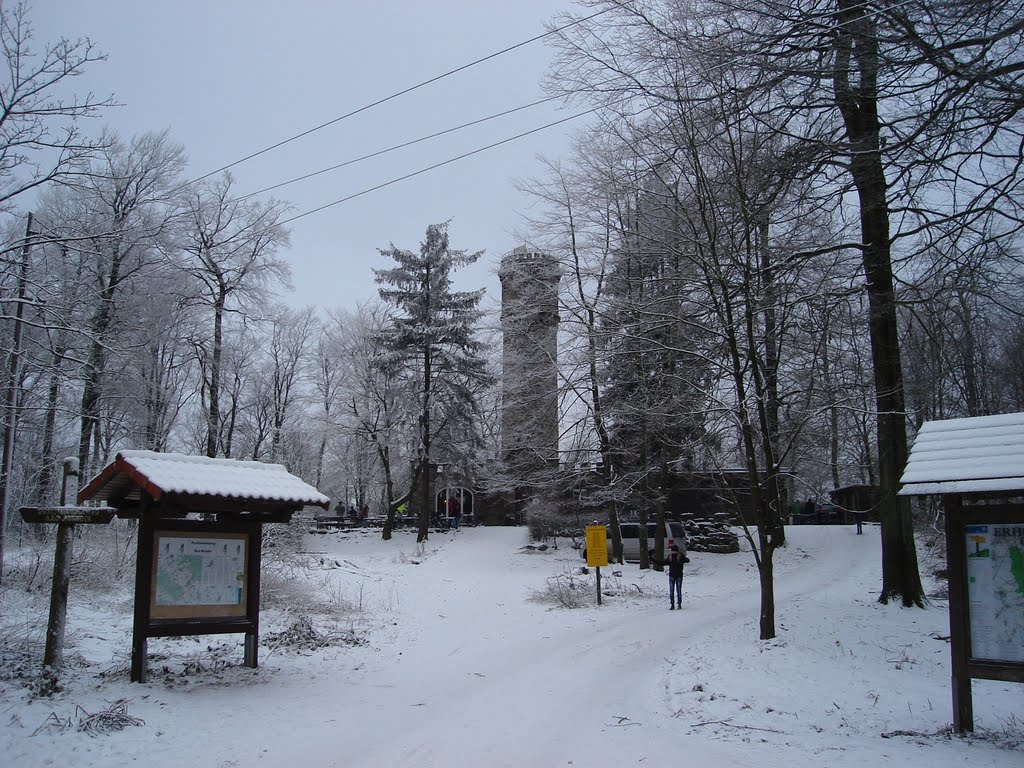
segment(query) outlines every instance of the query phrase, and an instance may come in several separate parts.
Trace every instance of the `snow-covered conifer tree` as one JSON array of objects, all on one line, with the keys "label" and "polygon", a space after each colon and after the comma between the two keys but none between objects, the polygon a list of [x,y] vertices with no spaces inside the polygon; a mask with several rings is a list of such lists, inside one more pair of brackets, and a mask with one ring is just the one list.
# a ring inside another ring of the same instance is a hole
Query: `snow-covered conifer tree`
[{"label": "snow-covered conifer tree", "polygon": [[[417,447],[410,495],[417,493],[411,504],[419,513],[418,541],[426,540],[430,514],[433,507],[430,483],[430,465],[438,462],[441,451],[449,462],[465,458],[475,442],[478,391],[491,382],[482,353],[482,344],[474,335],[474,328],[480,316],[478,306],[485,290],[453,291],[451,283],[452,271],[478,261],[483,251],[471,253],[449,248],[448,222],[429,226],[418,253],[391,246],[379,252],[396,263],[394,268],[375,270],[380,297],[397,310],[382,336],[385,364],[399,364],[414,381],[417,395]],[[442,451],[438,450],[438,437],[447,436]]]}]

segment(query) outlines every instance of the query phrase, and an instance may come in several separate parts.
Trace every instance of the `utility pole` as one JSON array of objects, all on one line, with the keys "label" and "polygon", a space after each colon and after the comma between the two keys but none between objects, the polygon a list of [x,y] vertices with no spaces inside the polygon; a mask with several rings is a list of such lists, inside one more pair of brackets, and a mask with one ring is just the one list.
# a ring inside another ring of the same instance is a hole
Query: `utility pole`
[{"label": "utility pole", "polygon": [[13,460],[21,370],[21,353],[22,331],[24,308],[27,296],[27,285],[32,232],[32,213],[28,212],[18,286],[18,296],[16,301],[12,348],[10,356],[9,373],[10,378],[5,396],[5,421],[2,460],[0,471],[0,584],[3,579],[5,536],[7,524],[7,510]]}]

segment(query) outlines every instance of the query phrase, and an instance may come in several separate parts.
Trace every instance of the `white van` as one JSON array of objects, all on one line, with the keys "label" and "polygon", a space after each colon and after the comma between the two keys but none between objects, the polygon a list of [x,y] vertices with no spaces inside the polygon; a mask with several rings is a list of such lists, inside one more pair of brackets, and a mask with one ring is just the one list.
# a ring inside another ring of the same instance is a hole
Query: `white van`
[{"label": "white van", "polygon": [[[623,559],[628,562],[638,562],[640,558],[640,524],[635,522],[621,522],[619,527],[622,540],[623,554]],[[681,553],[686,554],[686,538],[683,523],[674,521],[665,521],[665,550],[666,554],[673,544],[678,547]],[[653,556],[654,552],[657,526],[655,522],[647,522],[647,545],[649,556]],[[610,535],[607,542],[609,562],[613,557],[613,544]],[[582,557],[586,559],[587,552],[585,546],[581,551]]]}]

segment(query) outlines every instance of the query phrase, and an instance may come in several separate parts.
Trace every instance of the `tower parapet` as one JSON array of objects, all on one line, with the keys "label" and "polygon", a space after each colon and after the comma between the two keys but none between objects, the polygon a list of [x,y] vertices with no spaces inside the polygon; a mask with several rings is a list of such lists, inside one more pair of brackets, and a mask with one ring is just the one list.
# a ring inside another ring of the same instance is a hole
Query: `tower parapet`
[{"label": "tower parapet", "polygon": [[529,270],[537,273],[537,278],[549,281],[557,281],[560,276],[560,269],[554,258],[546,252],[531,249],[526,246],[518,246],[502,258],[499,271],[499,277],[503,279],[508,275],[519,270]]}]

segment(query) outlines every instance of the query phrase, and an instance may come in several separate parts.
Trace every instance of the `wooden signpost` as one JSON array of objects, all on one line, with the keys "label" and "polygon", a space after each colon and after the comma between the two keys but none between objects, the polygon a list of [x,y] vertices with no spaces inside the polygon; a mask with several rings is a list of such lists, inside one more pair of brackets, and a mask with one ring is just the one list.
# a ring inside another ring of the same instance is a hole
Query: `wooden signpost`
[{"label": "wooden signpost", "polygon": [[66,627],[67,604],[70,586],[71,567],[73,556],[74,526],[80,524],[109,524],[117,510],[107,507],[79,507],[66,505],[69,499],[77,494],[78,462],[77,458],[66,458],[63,463],[62,502],[65,506],[53,507],[22,507],[19,511],[25,522],[56,524],[57,528],[50,605],[44,652],[42,677],[40,691],[45,695],[55,692],[59,686],[59,676],[63,663],[63,650]]}]

